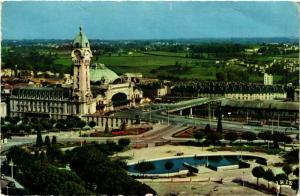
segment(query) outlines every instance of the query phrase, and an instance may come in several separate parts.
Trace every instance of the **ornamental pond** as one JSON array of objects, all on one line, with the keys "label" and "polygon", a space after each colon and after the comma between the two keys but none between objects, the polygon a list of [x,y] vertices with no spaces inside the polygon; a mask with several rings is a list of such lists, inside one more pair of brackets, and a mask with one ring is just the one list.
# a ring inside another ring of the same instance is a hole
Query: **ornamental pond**
[{"label": "ornamental pond", "polygon": [[[184,163],[186,163],[193,167],[206,166],[217,169],[219,167],[239,165],[240,160],[244,161],[248,161],[253,160],[259,163],[266,163],[266,159],[260,157],[249,155],[242,155],[244,156],[236,155],[207,155],[209,156],[202,155],[197,156],[199,155],[195,156],[190,156],[169,158],[156,160],[149,160],[151,161],[148,161],[153,163],[155,167],[155,169],[150,171],[145,172],[145,174],[165,174],[179,172],[187,169],[184,165]],[[135,164],[129,164],[128,167],[128,171],[133,174],[139,174],[140,172],[134,169],[134,166],[138,163],[133,163]],[[168,162],[172,162],[173,163],[173,167],[171,169],[167,170],[165,166],[167,161]]]}]

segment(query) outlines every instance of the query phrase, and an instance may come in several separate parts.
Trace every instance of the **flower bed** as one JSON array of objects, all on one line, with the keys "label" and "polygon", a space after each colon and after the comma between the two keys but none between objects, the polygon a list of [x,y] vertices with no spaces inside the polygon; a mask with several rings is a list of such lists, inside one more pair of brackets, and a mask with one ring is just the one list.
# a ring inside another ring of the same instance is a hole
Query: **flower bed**
[{"label": "flower bed", "polygon": [[[154,128],[152,126],[148,126],[146,127],[132,127],[128,128],[124,131],[122,131],[119,129],[113,129],[110,133],[98,132],[94,132],[89,135],[91,137],[108,137],[124,135],[138,135],[146,132]],[[85,134],[84,136],[86,136]]]},{"label": "flower bed", "polygon": [[187,128],[181,131],[174,134],[173,137],[178,138],[192,138],[195,136],[193,136],[195,132],[201,130],[198,128],[192,127],[188,127],[190,128]]}]

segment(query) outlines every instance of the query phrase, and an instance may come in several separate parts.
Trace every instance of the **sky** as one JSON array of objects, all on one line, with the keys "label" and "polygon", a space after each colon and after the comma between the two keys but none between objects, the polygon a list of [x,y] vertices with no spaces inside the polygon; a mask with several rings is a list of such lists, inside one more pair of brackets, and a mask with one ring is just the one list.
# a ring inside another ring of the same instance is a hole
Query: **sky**
[{"label": "sky", "polygon": [[298,12],[298,8],[296,4],[292,2],[183,2],[79,2],[6,2],[3,3],[2,12],[2,35],[3,39],[72,39],[78,33],[80,24],[83,26],[83,30],[89,39],[115,40],[124,39],[158,39],[201,38],[233,38],[272,37],[298,37],[299,33]]}]

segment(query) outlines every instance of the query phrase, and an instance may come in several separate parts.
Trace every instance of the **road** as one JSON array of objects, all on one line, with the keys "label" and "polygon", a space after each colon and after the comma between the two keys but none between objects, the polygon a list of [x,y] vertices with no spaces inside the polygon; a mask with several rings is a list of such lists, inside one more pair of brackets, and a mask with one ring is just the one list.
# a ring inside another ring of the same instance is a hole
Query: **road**
[{"label": "road", "polygon": [[[114,114],[114,116],[119,117],[124,117],[122,118],[128,117],[135,118],[136,114],[140,116],[142,120],[147,121],[159,122],[165,124],[172,125],[195,126],[200,126],[204,128],[209,123],[212,129],[217,127],[217,120],[212,120],[200,118],[196,118],[185,116],[174,115],[167,112],[171,110],[176,110],[176,108],[180,108],[185,107],[189,104],[195,105],[195,102],[202,103],[207,103],[209,98],[202,98],[200,99],[195,99],[194,102],[189,101],[185,101],[181,103],[173,104],[157,104],[149,106],[142,108],[131,109],[130,111],[119,111]],[[288,133],[298,133],[297,128],[290,131],[290,127],[274,126],[273,129],[269,126],[254,126],[246,125],[243,123],[231,121],[227,121],[223,120],[222,123],[223,129],[226,129],[236,131],[249,131],[253,132],[268,131],[285,131]],[[211,99],[215,101],[219,99]]]},{"label": "road", "polygon": [[[130,118],[135,118],[136,114],[140,116],[142,121],[148,121],[155,122],[160,124],[159,126],[157,125],[155,129],[143,134],[136,136],[103,137],[79,137],[78,132],[71,132],[51,133],[46,135],[56,135],[58,136],[57,140],[63,142],[79,142],[84,141],[90,142],[94,141],[100,143],[106,142],[108,140],[117,140],[121,137],[126,137],[135,140],[139,143],[149,144],[150,143],[166,141],[172,134],[177,132],[189,126],[201,126],[203,129],[209,123],[212,129],[217,127],[217,121],[213,120],[196,118],[192,118],[187,116],[182,116],[170,114],[168,111],[173,110],[180,108],[185,108],[191,105],[199,105],[204,104],[210,101],[215,101],[222,100],[219,98],[199,98],[180,102],[173,104],[153,104],[133,109],[122,111],[117,111],[114,115],[115,117]],[[244,125],[243,123],[222,120],[223,129],[231,130],[236,131],[247,131],[258,132],[267,130],[272,131],[272,130],[269,126],[265,126],[261,127]],[[9,142],[5,144],[1,147],[1,152],[6,150],[12,146],[26,144],[35,142],[37,136],[33,135],[32,136],[18,137],[13,137],[7,141]],[[278,131],[285,131],[288,127],[279,127]],[[298,133],[298,130],[293,130],[292,133]],[[278,127],[274,127],[274,131],[276,131]]]},{"label": "road", "polygon": [[[157,124],[159,125],[154,125],[154,129],[142,134],[138,135],[121,136],[115,137],[79,137],[79,132],[60,132],[43,134],[42,136],[44,140],[46,135],[50,136],[50,137],[54,135],[57,136],[57,141],[60,142],[81,142],[85,141],[90,142],[104,143],[108,140],[111,140],[116,141],[123,137],[124,138],[129,138],[133,141],[137,142],[138,143],[148,144],[152,144],[156,142],[162,142],[167,140],[162,137],[164,136],[168,136],[168,137],[177,132],[185,128],[186,127],[180,126],[173,126],[161,125]],[[36,135],[31,135],[22,137],[18,136],[14,136],[6,143],[1,146],[1,152],[3,152],[9,149],[10,147],[15,146],[27,144],[31,144],[35,143],[36,139]]]}]

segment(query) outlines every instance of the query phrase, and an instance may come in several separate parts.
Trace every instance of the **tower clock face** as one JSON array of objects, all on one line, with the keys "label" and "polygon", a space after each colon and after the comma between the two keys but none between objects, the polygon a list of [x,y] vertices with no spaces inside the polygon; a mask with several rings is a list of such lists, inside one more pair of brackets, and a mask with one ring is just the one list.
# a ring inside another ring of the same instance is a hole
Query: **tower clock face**
[{"label": "tower clock face", "polygon": [[87,50],[85,50],[84,53],[84,57],[89,57],[90,56],[90,52]]},{"label": "tower clock face", "polygon": [[81,59],[81,52],[79,50],[75,50],[77,51],[74,51],[74,56],[77,58],[75,59],[79,59],[77,60]]}]

